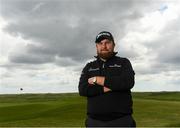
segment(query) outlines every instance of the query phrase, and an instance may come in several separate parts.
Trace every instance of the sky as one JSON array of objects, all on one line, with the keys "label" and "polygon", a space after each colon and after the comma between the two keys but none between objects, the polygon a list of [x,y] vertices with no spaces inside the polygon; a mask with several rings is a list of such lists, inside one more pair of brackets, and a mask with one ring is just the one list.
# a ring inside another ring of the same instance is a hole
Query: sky
[{"label": "sky", "polygon": [[86,63],[95,59],[96,49],[94,41],[97,34],[102,31],[110,31],[114,37],[116,45],[115,49],[120,57],[125,57],[130,60],[135,72],[135,85],[132,91],[180,91],[180,4],[180,0],[0,0],[0,94],[21,93],[51,93],[74,92],[78,92],[78,85],[81,72]]}]

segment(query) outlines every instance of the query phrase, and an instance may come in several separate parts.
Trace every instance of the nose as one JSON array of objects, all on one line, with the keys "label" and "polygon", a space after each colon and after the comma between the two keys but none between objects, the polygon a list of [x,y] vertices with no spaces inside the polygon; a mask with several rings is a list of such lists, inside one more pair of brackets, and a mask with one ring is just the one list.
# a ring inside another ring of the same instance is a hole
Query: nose
[{"label": "nose", "polygon": [[101,48],[106,48],[106,43],[104,41],[101,46],[103,47]]}]

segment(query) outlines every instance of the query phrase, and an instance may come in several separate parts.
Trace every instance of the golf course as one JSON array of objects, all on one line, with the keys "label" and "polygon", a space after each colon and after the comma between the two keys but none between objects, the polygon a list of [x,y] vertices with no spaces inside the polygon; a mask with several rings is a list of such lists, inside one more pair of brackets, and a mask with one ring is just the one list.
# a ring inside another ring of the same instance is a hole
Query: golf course
[{"label": "golf course", "polygon": [[[43,127],[84,127],[84,121],[86,117],[86,97],[80,97],[78,93],[68,93],[50,94],[0,94],[0,127]],[[180,127],[180,92],[132,92],[133,100],[133,105],[134,111],[133,116],[135,119],[138,127]]]}]

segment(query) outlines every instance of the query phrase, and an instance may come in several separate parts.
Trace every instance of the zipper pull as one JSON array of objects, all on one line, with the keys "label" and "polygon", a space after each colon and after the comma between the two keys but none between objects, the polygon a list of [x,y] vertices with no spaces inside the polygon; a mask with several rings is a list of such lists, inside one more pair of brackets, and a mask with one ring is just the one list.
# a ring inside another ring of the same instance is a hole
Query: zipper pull
[{"label": "zipper pull", "polygon": [[104,64],[103,62],[102,68],[104,68]]}]

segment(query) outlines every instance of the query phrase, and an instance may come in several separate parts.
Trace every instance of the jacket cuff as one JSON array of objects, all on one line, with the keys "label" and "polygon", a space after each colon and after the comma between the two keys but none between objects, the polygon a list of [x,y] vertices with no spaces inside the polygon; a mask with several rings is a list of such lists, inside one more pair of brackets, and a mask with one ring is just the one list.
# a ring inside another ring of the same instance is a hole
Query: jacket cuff
[{"label": "jacket cuff", "polygon": [[111,85],[112,81],[111,77],[106,77],[108,76],[105,77],[104,86],[111,89],[112,91],[112,89]]}]

